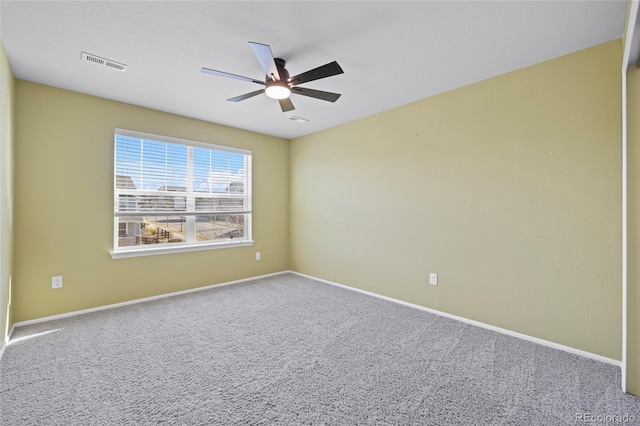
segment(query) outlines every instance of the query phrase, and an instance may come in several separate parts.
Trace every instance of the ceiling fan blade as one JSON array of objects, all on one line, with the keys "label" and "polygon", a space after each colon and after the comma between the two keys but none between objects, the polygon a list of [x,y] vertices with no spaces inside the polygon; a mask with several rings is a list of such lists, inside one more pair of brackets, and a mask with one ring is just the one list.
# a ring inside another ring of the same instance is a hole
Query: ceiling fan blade
[{"label": "ceiling fan blade", "polygon": [[290,111],[295,109],[291,100],[289,99],[291,98],[286,98],[284,99],[279,99],[280,107],[281,105],[282,112],[285,112]]},{"label": "ceiling fan blade", "polygon": [[265,89],[261,89],[253,92],[248,93],[228,99],[226,100],[229,101],[233,102],[237,102],[256,96],[265,92]]},{"label": "ceiling fan blade", "polygon": [[265,74],[274,80],[281,80],[270,46],[269,45],[258,43],[253,42],[249,42],[250,46],[261,65],[265,72]]},{"label": "ceiling fan blade", "polygon": [[311,70],[305,72],[293,77],[289,78],[288,81],[291,85],[297,85],[315,80],[324,78],[335,75],[345,73],[340,66],[336,61],[332,62],[324,65]]},{"label": "ceiling fan blade", "polygon": [[239,80],[251,82],[263,85],[265,85],[265,82],[247,77],[245,77],[233,74],[202,67],[201,70],[202,73],[224,77],[231,78]]},{"label": "ceiling fan blade", "polygon": [[293,93],[310,97],[326,101],[333,102],[337,101],[338,98],[340,98],[341,94],[311,89],[299,87],[292,87],[291,89]]}]

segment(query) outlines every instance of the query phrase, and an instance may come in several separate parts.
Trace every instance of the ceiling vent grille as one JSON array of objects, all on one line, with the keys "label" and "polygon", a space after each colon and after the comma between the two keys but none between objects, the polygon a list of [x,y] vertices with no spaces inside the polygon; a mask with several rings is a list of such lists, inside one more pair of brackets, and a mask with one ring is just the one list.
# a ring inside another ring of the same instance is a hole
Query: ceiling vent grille
[{"label": "ceiling vent grille", "polygon": [[288,119],[299,123],[305,123],[309,121],[310,120],[306,119],[292,115],[288,117]]},{"label": "ceiling vent grille", "polygon": [[127,65],[111,60],[94,55],[83,51],[81,54],[81,59],[95,64],[104,66],[120,71],[125,72]]}]

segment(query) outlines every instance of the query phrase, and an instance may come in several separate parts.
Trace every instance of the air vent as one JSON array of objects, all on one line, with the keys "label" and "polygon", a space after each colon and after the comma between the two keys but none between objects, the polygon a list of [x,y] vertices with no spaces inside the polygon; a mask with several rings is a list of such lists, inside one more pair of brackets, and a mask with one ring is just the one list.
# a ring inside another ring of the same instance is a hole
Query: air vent
[{"label": "air vent", "polygon": [[289,119],[296,122],[301,123],[305,123],[309,121],[310,120],[306,119],[292,115],[287,118]]},{"label": "air vent", "polygon": [[111,60],[94,55],[83,51],[81,54],[81,59],[86,61],[111,68],[120,71],[125,72],[127,65]]}]

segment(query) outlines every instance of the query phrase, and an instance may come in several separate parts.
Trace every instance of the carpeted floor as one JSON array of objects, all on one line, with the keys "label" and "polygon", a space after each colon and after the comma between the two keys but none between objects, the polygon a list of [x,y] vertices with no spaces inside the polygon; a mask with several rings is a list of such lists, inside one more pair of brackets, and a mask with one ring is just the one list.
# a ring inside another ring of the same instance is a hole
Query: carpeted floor
[{"label": "carpeted floor", "polygon": [[0,363],[0,424],[5,425],[379,425],[553,425],[591,423],[628,419],[640,425],[640,399],[621,392],[618,368],[362,294],[288,274],[16,329]]}]

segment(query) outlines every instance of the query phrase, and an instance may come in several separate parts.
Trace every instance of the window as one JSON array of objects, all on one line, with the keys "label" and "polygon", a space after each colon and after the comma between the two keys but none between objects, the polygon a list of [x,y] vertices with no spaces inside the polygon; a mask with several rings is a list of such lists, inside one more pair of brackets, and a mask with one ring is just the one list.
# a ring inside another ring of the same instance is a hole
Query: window
[{"label": "window", "polygon": [[114,247],[112,258],[235,246],[251,244],[251,151],[125,130],[115,129],[114,196]]}]

